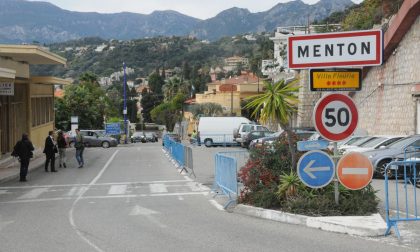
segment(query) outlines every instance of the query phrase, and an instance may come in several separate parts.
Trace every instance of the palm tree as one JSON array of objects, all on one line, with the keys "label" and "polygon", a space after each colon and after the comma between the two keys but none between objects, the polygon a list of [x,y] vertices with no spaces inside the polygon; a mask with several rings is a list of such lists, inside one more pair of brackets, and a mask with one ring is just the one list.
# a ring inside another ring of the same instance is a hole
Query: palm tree
[{"label": "palm tree", "polygon": [[253,110],[252,115],[253,116],[259,115],[260,121],[264,123],[271,122],[279,123],[281,127],[286,131],[289,148],[292,160],[292,168],[294,168],[296,164],[296,155],[292,140],[292,131],[289,122],[293,114],[297,109],[298,98],[296,93],[299,89],[298,80],[287,83],[283,79],[273,84],[264,80],[265,92],[248,98],[249,102],[244,108]]}]

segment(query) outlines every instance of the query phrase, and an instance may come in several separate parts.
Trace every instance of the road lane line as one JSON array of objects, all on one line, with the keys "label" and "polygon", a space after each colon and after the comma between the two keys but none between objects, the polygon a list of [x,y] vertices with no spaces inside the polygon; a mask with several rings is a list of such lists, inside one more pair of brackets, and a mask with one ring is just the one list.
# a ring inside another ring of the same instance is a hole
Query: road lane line
[{"label": "road lane line", "polygon": [[6,194],[7,192],[7,190],[0,190],[0,196],[2,194]]},{"label": "road lane line", "polygon": [[118,194],[124,194],[127,190],[127,185],[112,185],[109,190],[108,193],[109,194],[113,195]]},{"label": "road lane line", "polygon": [[119,151],[118,148],[109,159],[107,162],[98,174],[88,185],[85,189],[76,199],[73,203],[71,208],[69,211],[69,221],[72,227],[80,238],[93,248],[98,252],[105,252],[100,248],[93,242],[86,237],[79,229],[75,223],[74,218],[74,211],[75,207],[77,204],[82,198],[84,194],[88,191],[90,187],[96,183],[109,166]]},{"label": "road lane line", "polygon": [[219,204],[216,200],[212,199],[213,200],[209,200],[209,201],[212,205],[216,207],[216,209],[223,211],[225,211],[225,210],[222,205]]},{"label": "road lane line", "polygon": [[48,188],[36,188],[31,190],[25,194],[17,198],[18,199],[32,199],[36,198],[42,194],[43,193],[48,191]]},{"label": "road lane line", "polygon": [[151,193],[166,193],[168,192],[167,188],[165,184],[150,184],[149,187]]},{"label": "road lane line", "polygon": [[79,187],[73,186],[75,187],[72,187],[68,193],[67,192],[66,196],[73,196],[78,188]]}]

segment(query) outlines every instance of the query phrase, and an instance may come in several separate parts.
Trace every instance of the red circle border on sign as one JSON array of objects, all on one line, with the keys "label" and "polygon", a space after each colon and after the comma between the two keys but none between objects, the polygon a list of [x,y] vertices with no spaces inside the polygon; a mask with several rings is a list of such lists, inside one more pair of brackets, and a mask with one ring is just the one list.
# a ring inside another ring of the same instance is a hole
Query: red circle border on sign
[{"label": "red circle border on sign", "polygon": [[[349,137],[355,130],[357,126],[358,122],[358,112],[357,108],[355,104],[351,98],[345,95],[341,94],[331,94],[324,97],[319,101],[315,107],[314,114],[314,124],[316,129],[321,136],[328,140],[333,141],[340,141],[345,139]],[[350,109],[352,116],[352,120],[349,126],[346,130],[341,133],[337,134],[332,133],[327,130],[322,123],[322,113],[325,107],[332,101],[340,101],[345,103]]]}]

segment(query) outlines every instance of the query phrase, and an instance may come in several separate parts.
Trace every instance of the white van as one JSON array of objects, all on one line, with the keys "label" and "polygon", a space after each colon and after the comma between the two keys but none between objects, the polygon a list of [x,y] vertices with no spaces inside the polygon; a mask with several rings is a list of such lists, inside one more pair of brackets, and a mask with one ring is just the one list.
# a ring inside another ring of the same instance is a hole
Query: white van
[{"label": "white van", "polygon": [[234,129],[238,128],[241,123],[250,123],[250,120],[244,117],[203,117],[199,118],[198,133],[200,144],[203,143],[207,147],[215,145],[236,145],[233,135]]}]

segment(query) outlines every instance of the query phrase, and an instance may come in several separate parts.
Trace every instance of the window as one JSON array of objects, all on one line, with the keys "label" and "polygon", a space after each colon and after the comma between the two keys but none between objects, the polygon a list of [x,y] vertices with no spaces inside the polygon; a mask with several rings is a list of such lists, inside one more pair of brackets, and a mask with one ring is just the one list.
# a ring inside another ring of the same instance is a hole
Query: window
[{"label": "window", "polygon": [[31,97],[32,118],[32,127],[34,127],[48,123],[54,121],[54,102],[53,97],[33,97],[32,99]]}]

